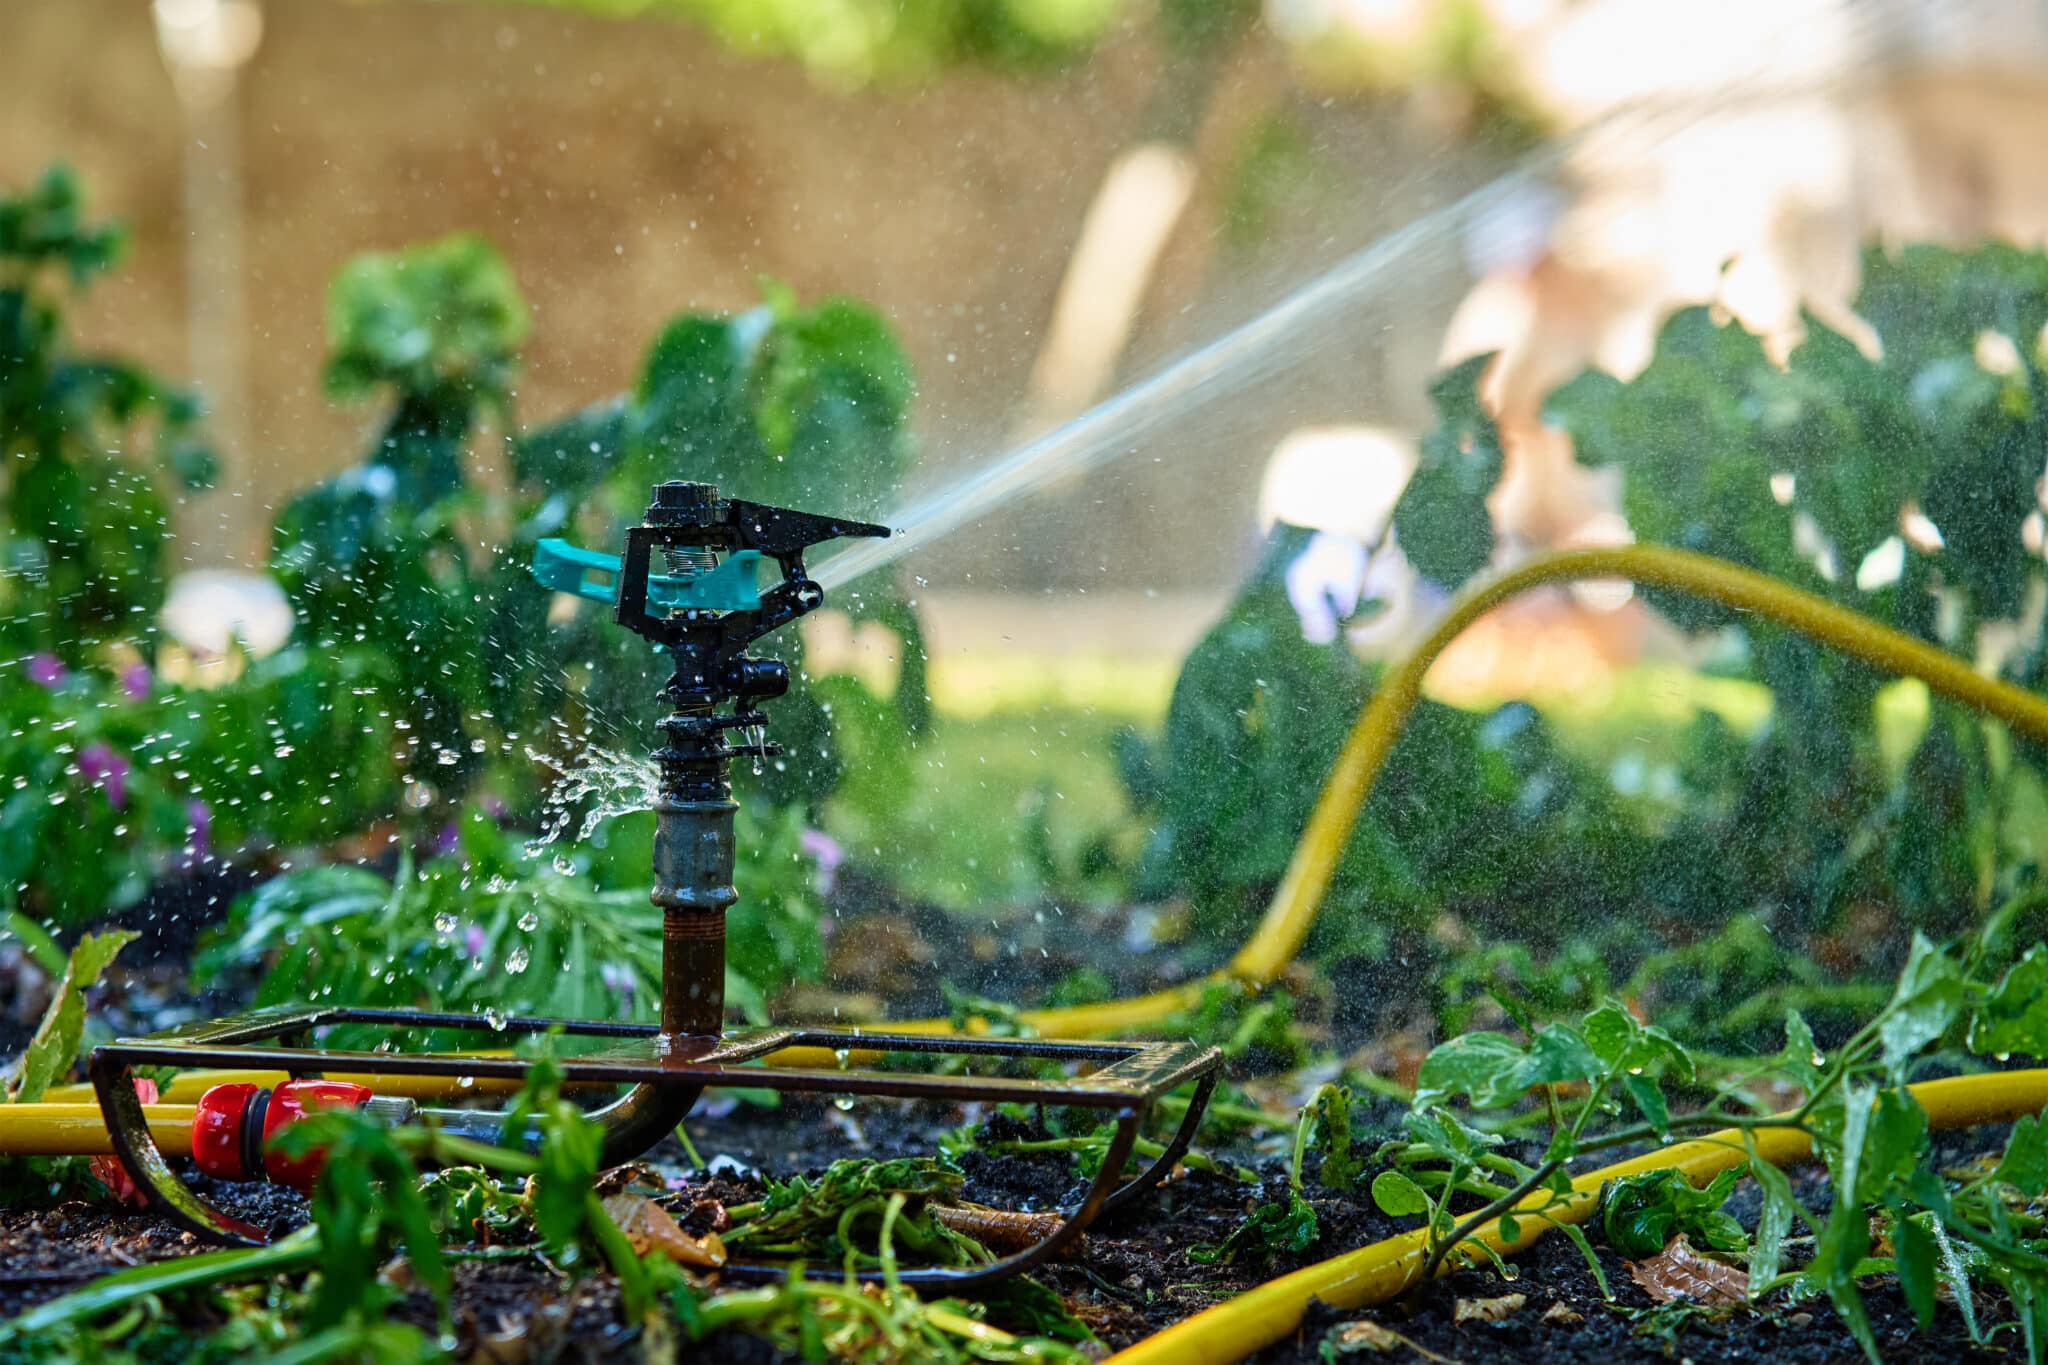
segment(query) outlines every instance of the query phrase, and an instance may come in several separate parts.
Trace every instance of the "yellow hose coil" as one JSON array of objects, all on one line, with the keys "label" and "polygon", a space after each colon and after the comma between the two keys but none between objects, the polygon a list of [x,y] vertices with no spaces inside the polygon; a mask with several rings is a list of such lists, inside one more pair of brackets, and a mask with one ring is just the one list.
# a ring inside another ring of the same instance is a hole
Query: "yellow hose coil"
[{"label": "yellow hose coil", "polygon": [[[1421,1276],[1428,1254],[1428,1233],[1418,1229],[1287,1274],[1166,1328],[1110,1357],[1104,1365],[1222,1365],[1242,1359],[1294,1332],[1312,1299],[1340,1309],[1362,1308],[1388,1301],[1412,1287]],[[1592,1215],[1603,1182],[1656,1169],[1678,1169],[1697,1186],[1748,1158],[1739,1132],[1725,1130],[1575,1177],[1574,1190],[1541,1218],[1524,1216],[1513,1239],[1503,1236],[1497,1221],[1478,1228],[1473,1237],[1503,1255],[1523,1250],[1543,1234],[1550,1221],[1578,1224]],[[1909,1087],[1937,1129],[2013,1120],[2048,1106],[2048,1070],[2036,1069],[1929,1081]],[[1757,1155],[1777,1165],[1791,1164],[1811,1155],[1807,1136],[1794,1129],[1761,1129],[1752,1136]],[[1549,1195],[1537,1194],[1522,1207],[1540,1206]]]}]

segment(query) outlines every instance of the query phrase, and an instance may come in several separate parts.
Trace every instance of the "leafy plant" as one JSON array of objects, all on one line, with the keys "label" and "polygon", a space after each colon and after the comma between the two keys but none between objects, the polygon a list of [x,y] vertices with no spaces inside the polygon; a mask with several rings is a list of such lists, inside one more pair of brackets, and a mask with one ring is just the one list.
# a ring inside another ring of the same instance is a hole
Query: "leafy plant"
[{"label": "leafy plant", "polygon": [[[1825,1293],[1872,1360],[1878,1359],[1858,1280],[1893,1271],[1925,1326],[1941,1279],[1967,1304],[1972,1277],[2003,1287],[2032,1360],[2047,1346],[2034,1319],[2048,1277],[2037,1221],[2023,1209],[2048,1161],[2040,1124],[2016,1124],[1996,1167],[1956,1183],[1931,1167],[1927,1117],[1906,1084],[1936,1050],[1993,1041],[2036,1056],[2048,1051],[2032,993],[2048,966],[2048,947],[2037,944],[2002,968],[2014,922],[2029,902],[2016,899],[1973,937],[1943,948],[1917,937],[1889,1002],[1826,1058],[1796,1011],[1787,1017],[1782,1051],[1724,1066],[1734,1079],[1714,1083],[1688,1048],[1611,1001],[1577,1020],[1546,1023],[1524,1039],[1478,1032],[1447,1041],[1425,1059],[1405,1138],[1381,1151],[1393,1163],[1373,1184],[1383,1211],[1425,1216],[1433,1239],[1428,1268],[1475,1253],[1469,1235],[1496,1217],[1509,1237],[1520,1218],[1542,1218],[1570,1193],[1570,1165],[1590,1153],[1712,1129],[1733,1128],[1753,1146],[1749,1169],[1763,1191],[1763,1210],[1753,1236],[1719,1211],[1734,1174],[1695,1192],[1667,1175],[1633,1179],[1605,1191],[1603,1229],[1618,1248],[1635,1255],[1680,1233],[1718,1252],[1745,1256],[1751,1292]],[[1754,1135],[1773,1128],[1795,1128],[1808,1137],[1831,1171],[1832,1206],[1819,1216],[1797,1204],[1786,1176],[1754,1156]],[[1456,1100],[1475,1117],[1514,1108],[1533,1091],[1550,1132],[1541,1163],[1531,1167],[1499,1153],[1500,1139],[1452,1111]],[[1751,1087],[1768,1078],[1804,1096],[1790,1111],[1769,1112]],[[1813,1233],[1813,1256],[1796,1270],[1784,1266],[1788,1234],[1803,1222]],[[1873,1209],[1889,1229],[1893,1254],[1877,1255],[1872,1239]],[[1674,1108],[1671,1088],[1707,1094],[1698,1108]],[[1459,1195],[1482,1200],[1476,1209],[1452,1212]],[[1987,1339],[1973,1311],[1966,1320],[1974,1340]]]},{"label": "leafy plant", "polygon": [[[1803,338],[1781,365],[1742,326],[1703,307],[1682,310],[1666,322],[1650,366],[1629,382],[1590,371],[1550,395],[1546,416],[1572,435],[1581,461],[1622,471],[1622,507],[1638,537],[1726,556],[1818,593],[1970,658],[1990,657],[2003,675],[2027,687],[2047,686],[2048,629],[2025,606],[2044,591],[2043,557],[2026,545],[2027,525],[2041,529],[2040,453],[2048,436],[2040,323],[2048,317],[2048,255],[1995,243],[1964,251],[1932,246],[1865,251],[1863,286],[1853,306],[1877,334],[1876,355],[1808,313]],[[2039,787],[2038,754],[2023,743],[2008,757],[1972,717],[1939,701],[1900,782],[1884,773],[1872,709],[1879,679],[1808,644],[1725,611],[1651,589],[1649,600],[1680,627],[1729,636],[1741,670],[1772,688],[1777,711],[1767,732],[1748,744],[1733,790],[1718,796],[1707,774],[1728,769],[1718,758],[1688,766],[1687,785],[1701,787],[1677,837],[1734,854],[1722,875],[1732,899],[1789,906],[1808,925],[1826,925],[1845,904],[1890,904],[1902,923],[1943,932],[2013,890],[2019,862],[1999,814],[2025,786]],[[1764,826],[1781,832],[1767,849],[1732,832]],[[1986,653],[2000,629],[2013,643]]]},{"label": "leafy plant", "polygon": [[75,353],[65,333],[63,310],[69,299],[117,262],[125,241],[120,227],[87,221],[77,181],[68,168],[54,165],[28,190],[0,196],[0,464],[0,639],[17,652],[46,651],[76,667],[99,645],[118,640],[149,656],[154,646],[153,619],[164,598],[169,506],[167,491],[203,488],[213,477],[214,459],[198,434],[200,406],[191,394],[126,361]]},{"label": "leafy plant", "polygon": [[[68,1080],[79,1059],[85,1033],[85,997],[122,949],[138,936],[129,930],[83,935],[69,953],[51,1001],[21,1056],[8,1068],[3,1099],[6,1104],[32,1104],[42,1099],[51,1085]],[[89,1158],[78,1156],[0,1156],[0,1200],[11,1207],[45,1205],[80,1196],[97,1197],[107,1194],[107,1182],[101,1178],[102,1168]]]},{"label": "leafy plant", "polygon": [[[255,1004],[308,1003],[330,998],[370,1005],[417,1006],[509,1015],[653,1018],[660,998],[660,911],[649,902],[645,883],[609,887],[562,855],[539,857],[482,811],[470,811],[454,830],[454,847],[416,866],[404,851],[393,880],[360,865],[318,864],[281,874],[237,902],[225,927],[206,942],[194,963],[199,980],[218,981],[251,964],[264,963]],[[753,1018],[763,1016],[766,996],[823,967],[817,908],[791,812],[760,816],[741,810],[741,901],[728,912],[727,997]],[[635,877],[651,864],[644,855],[626,863]]]}]

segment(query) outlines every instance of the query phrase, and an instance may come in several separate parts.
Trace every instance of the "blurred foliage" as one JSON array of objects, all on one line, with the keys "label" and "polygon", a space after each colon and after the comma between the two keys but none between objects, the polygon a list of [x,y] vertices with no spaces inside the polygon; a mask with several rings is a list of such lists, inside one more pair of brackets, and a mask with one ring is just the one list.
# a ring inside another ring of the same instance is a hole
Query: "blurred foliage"
[{"label": "blurred foliage", "polygon": [[126,361],[75,353],[65,332],[64,308],[76,295],[117,262],[125,240],[121,228],[87,220],[77,182],[67,167],[54,166],[25,191],[0,195],[0,472],[0,646],[15,652],[47,651],[76,666],[104,641],[126,641],[146,654],[153,649],[155,613],[163,603],[170,495],[210,483],[215,462],[198,434],[200,408],[195,396]]},{"label": "blurred foliage", "polygon": [[[793,57],[824,82],[845,88],[913,80],[962,63],[1017,69],[1044,69],[1085,55],[1125,18],[1131,0],[527,0],[536,3],[612,16],[655,16],[699,24],[736,51],[757,55]],[[1242,0],[1171,0],[1163,8],[1199,14],[1207,8],[1242,10]]]},{"label": "blurred foliage", "polygon": [[[1581,460],[1622,470],[1623,508],[1638,536],[1733,558],[1988,666],[2022,687],[2048,688],[2044,560],[2025,540],[2030,517],[2039,543],[2048,416],[2041,335],[2048,318],[2048,255],[1996,243],[1966,251],[1930,246],[1865,252],[1863,286],[1853,308],[1877,333],[1877,356],[1808,313],[1803,338],[1781,366],[1741,325],[1701,307],[1679,311],[1663,327],[1651,365],[1627,384],[1592,370],[1550,395],[1546,415],[1573,436]],[[1993,732],[1964,709],[1936,700],[1927,729],[1897,781],[1885,771],[1872,705],[1882,677],[1776,628],[1753,625],[1724,609],[1650,589],[1648,600],[1682,628],[1721,634],[1731,670],[1766,683],[1777,702],[1770,726],[1752,741],[1703,718],[1680,770],[1687,793],[1672,843],[1717,852],[1687,869],[1719,890],[1721,903],[1786,908],[1801,925],[1820,930],[1851,909],[1883,909],[1892,925],[1952,931],[2010,892],[2025,872],[2002,818],[2021,787],[2039,784],[2040,748]]]},{"label": "blurred foliage", "polygon": [[[1889,959],[1915,928],[1941,932],[1966,924],[2037,872],[2020,816],[2042,791],[2038,750],[1937,699],[1901,766],[1887,760],[1874,705],[1884,678],[1777,628],[1653,588],[1649,601],[1681,628],[1716,636],[1719,673],[1765,684],[1775,701],[1767,723],[1748,734],[1703,711],[1653,784],[1619,766],[1604,775],[1560,748],[1537,713],[1515,704],[1483,716],[1421,702],[1359,819],[1317,929],[1317,945],[1369,954],[1449,913],[1495,948],[1530,954],[1517,975],[1540,990],[1552,971],[1596,991],[1633,970],[1632,996],[1712,1030],[1732,999],[1782,987],[1772,999],[1847,1008],[1861,999],[1837,978]],[[1638,535],[1747,563],[1987,665],[2023,686],[2044,687],[2044,561],[2022,536],[2030,517],[2038,535],[2048,416],[2040,336],[2048,317],[2048,256],[1996,246],[1869,254],[1859,309],[1883,342],[1875,358],[1814,317],[1784,364],[1773,363],[1759,339],[1705,308],[1682,310],[1664,326],[1653,362],[1631,382],[1591,372],[1557,390],[1548,407],[1589,463],[1620,467],[1624,510]],[[1155,827],[1135,877],[1139,895],[1188,898],[1195,934],[1218,949],[1237,941],[1282,874],[1330,765],[1376,680],[1343,641],[1315,644],[1304,633],[1311,533],[1280,525],[1234,603],[1184,663],[1160,743],[1123,739],[1125,786]],[[1438,418],[1392,520],[1399,547],[1422,574],[1454,589],[1492,560],[1495,543],[1484,505],[1501,471],[1500,436],[1476,394],[1486,356],[1451,369],[1431,387]],[[1711,931],[1748,911],[1756,933],[1720,944]],[[1803,949],[1815,958],[1787,977],[1782,954]],[[1576,935],[1591,935],[1594,958],[1573,959]],[[1939,532],[1911,534],[1920,512]]]},{"label": "blurred foliage", "polygon": [[[1191,652],[1176,685],[1159,744],[1127,732],[1119,739],[1124,780],[1134,805],[1154,822],[1134,879],[1140,896],[1188,896],[1197,935],[1219,946],[1237,942],[1282,874],[1331,765],[1378,678],[1341,637],[1321,644],[1308,640],[1290,573],[1319,535],[1284,523],[1273,528],[1264,554],[1224,616]],[[1552,942],[1565,926],[1523,914],[1551,898],[1572,898],[1591,916],[1629,910],[1635,877],[1652,852],[1604,782],[1561,750],[1534,709],[1517,702],[1480,716],[1424,700],[1380,773],[1329,893],[1312,944],[1324,950],[1378,952],[1396,931],[1419,928],[1448,907],[1492,928]],[[1460,367],[1434,387],[1440,425],[1423,439],[1424,458],[1392,519],[1403,550],[1426,571],[1456,586],[1490,559],[1493,538],[1483,504],[1500,467],[1499,434],[1469,392],[1484,359]]]}]

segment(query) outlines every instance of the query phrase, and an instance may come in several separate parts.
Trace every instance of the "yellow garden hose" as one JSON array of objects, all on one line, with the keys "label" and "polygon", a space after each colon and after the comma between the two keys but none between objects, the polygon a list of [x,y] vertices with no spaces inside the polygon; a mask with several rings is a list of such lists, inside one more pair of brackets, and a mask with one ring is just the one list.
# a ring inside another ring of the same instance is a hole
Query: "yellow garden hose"
[{"label": "yellow garden hose", "polygon": [[[0,1106],[0,1155],[58,1156],[110,1154],[112,1149],[101,1111],[96,1103],[41,1101]],[[143,1106],[151,1134],[164,1154],[189,1157],[192,1149],[192,1127],[197,1107],[191,1104],[153,1103]]]},{"label": "yellow garden hose", "polygon": [[[1417,1283],[1428,1261],[1429,1237],[1426,1229],[1405,1233],[1287,1274],[1173,1325],[1111,1356],[1104,1365],[1225,1365],[1242,1359],[1294,1332],[1312,1300],[1340,1309],[1362,1308],[1389,1301]],[[1497,1220],[1474,1231],[1473,1239],[1506,1256],[1536,1241],[1551,1223],[1583,1223],[1596,1209],[1600,1187],[1609,1180],[1657,1169],[1679,1169],[1696,1187],[1749,1158],[1740,1132],[1725,1130],[1575,1177],[1572,1194],[1549,1206],[1542,1217],[1523,1216],[1512,1239],[1503,1235]],[[1937,1130],[2011,1120],[2048,1107],[2048,1068],[1935,1080],[1908,1087]],[[1782,1166],[1805,1159],[1812,1153],[1805,1133],[1787,1128],[1756,1130],[1750,1142],[1759,1158]],[[1523,1202],[1522,1208],[1541,1207],[1551,1196],[1539,1192]]]}]

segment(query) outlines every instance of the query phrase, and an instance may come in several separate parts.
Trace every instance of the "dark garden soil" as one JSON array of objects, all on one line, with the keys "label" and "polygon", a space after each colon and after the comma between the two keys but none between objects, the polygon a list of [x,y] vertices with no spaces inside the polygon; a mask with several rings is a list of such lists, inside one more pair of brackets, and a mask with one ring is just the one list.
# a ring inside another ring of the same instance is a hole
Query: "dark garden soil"
[{"label": "dark garden soil", "polygon": [[[1616,1302],[1605,1304],[1580,1254],[1563,1238],[1549,1236],[1515,1262],[1511,1282],[1492,1271],[1460,1271],[1415,1299],[1361,1314],[1314,1306],[1298,1331],[1255,1358],[1267,1364],[1320,1362],[1325,1335],[1365,1319],[1399,1335],[1389,1359],[1440,1358],[1459,1361],[1853,1361],[1861,1355],[1825,1299],[1769,1300],[1762,1308],[1653,1310],[1621,1256],[1598,1251]],[[1278,1275],[1397,1233],[1413,1221],[1387,1219],[1364,1192],[1340,1192],[1307,1183],[1321,1233],[1309,1251],[1268,1260],[1211,1266],[1191,1259],[1190,1249],[1220,1242],[1257,1202],[1285,1197],[1280,1160],[1243,1154],[1263,1175],[1258,1187],[1204,1172],[1186,1171],[1153,1198],[1097,1222],[1079,1253],[1037,1272],[1109,1348],[1118,1348]],[[754,1170],[815,1171],[838,1157],[908,1155],[934,1151],[938,1134],[974,1116],[956,1107],[865,1102],[850,1114],[821,1101],[795,1099],[772,1109],[726,1101],[689,1124],[698,1149],[718,1174],[689,1173],[673,1144],[656,1155],[686,1179],[674,1200],[678,1214],[706,1200],[736,1202],[759,1196]],[[615,1282],[602,1273],[568,1285],[533,1258],[458,1260],[453,1308],[460,1355],[517,1348],[520,1359],[606,1360],[630,1349],[634,1332],[622,1325]],[[70,1203],[48,1212],[0,1212],[0,1313],[10,1315],[126,1266],[206,1249],[153,1215]],[[1064,1155],[999,1156],[970,1151],[963,1160],[968,1200],[1021,1211],[1053,1208],[1077,1195],[1084,1183]],[[1971,1346],[1957,1311],[1945,1304],[1928,1333],[1917,1333],[1897,1289],[1881,1278],[1867,1284],[1865,1298],[1886,1359],[1966,1361],[1994,1356]],[[239,1216],[282,1233],[305,1218],[304,1199],[277,1187],[200,1182],[207,1193]],[[747,1362],[785,1359],[759,1339],[728,1334],[683,1347],[683,1358]],[[1988,1130],[1951,1143],[1954,1160],[1997,1147],[2003,1135]],[[1825,1205],[1824,1175],[1807,1171],[1798,1187],[1809,1205]],[[431,1303],[419,1293],[402,1310],[425,1328],[435,1323]],[[2002,1310],[1984,1290],[1980,1311]],[[1476,1320],[1475,1305],[1499,1320]]]}]

